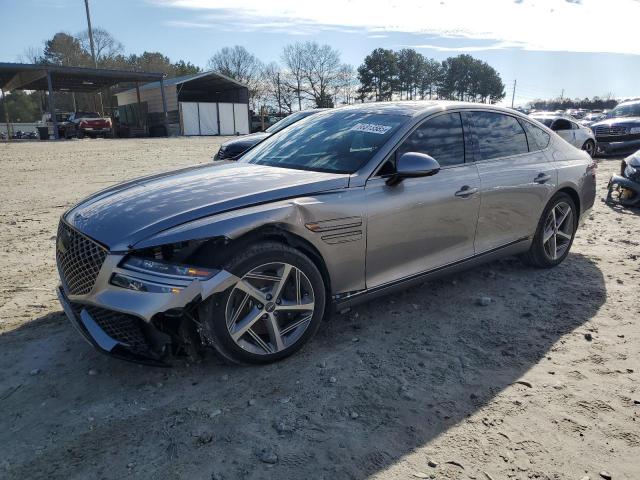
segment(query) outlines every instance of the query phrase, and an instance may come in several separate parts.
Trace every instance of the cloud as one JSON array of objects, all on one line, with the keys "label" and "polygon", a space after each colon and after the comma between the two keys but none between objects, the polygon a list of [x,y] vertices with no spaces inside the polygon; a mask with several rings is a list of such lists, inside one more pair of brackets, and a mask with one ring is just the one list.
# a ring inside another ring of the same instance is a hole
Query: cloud
[{"label": "cloud", "polygon": [[[259,31],[306,35],[311,35],[327,30],[382,35],[393,32],[415,33],[461,40],[467,39],[491,41],[489,46],[476,45],[476,49],[520,48],[528,50],[640,54],[631,36],[637,29],[637,20],[640,16],[640,2],[635,0],[450,0],[443,2],[436,0],[390,0],[382,6],[372,6],[370,0],[323,0],[321,8],[314,2],[289,0],[146,0],[156,5],[182,10],[182,16],[193,15],[193,19],[186,18],[172,22],[172,26],[186,28],[202,28],[204,24],[243,31]],[[436,49],[458,47],[438,47]]]}]

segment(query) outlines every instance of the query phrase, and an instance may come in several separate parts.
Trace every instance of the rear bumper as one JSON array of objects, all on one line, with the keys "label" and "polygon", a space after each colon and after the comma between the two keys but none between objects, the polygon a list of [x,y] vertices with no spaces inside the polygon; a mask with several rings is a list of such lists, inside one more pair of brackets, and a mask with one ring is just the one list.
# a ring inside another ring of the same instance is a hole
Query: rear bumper
[{"label": "rear bumper", "polygon": [[634,152],[640,148],[640,139],[630,139],[632,140],[618,141],[613,141],[609,142],[600,140],[597,141],[597,147],[598,153],[606,155],[610,155],[630,153]]}]

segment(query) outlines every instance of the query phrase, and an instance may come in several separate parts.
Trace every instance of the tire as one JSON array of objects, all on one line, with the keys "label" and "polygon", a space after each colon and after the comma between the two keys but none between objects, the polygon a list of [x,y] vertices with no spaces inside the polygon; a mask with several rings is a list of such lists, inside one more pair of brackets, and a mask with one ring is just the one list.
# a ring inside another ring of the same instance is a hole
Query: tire
[{"label": "tire", "polygon": [[596,153],[596,145],[594,141],[590,139],[586,141],[585,142],[582,147],[582,150],[587,151],[591,157],[594,157]]},{"label": "tire", "polygon": [[242,280],[220,294],[216,295],[202,303],[199,309],[199,316],[205,343],[210,344],[223,359],[230,363],[241,364],[264,364],[280,360],[295,353],[317,332],[325,312],[326,304],[326,288],[320,271],[308,257],[296,249],[280,243],[270,241],[252,245],[225,262],[222,267]]},{"label": "tire", "polygon": [[82,130],[78,130],[77,134],[77,138],[79,139],[83,139],[85,135],[83,131]]},{"label": "tire", "polygon": [[[521,258],[524,263],[537,268],[550,268],[559,264],[565,259],[569,252],[573,242],[577,228],[578,214],[575,204],[571,197],[567,193],[559,192],[554,195],[545,208],[538,223],[537,229],[529,251],[521,255]],[[567,206],[571,209],[569,214],[561,224],[560,227],[555,229],[556,234],[545,241],[545,236],[549,235],[552,218],[556,218],[557,222],[561,219],[551,215],[562,212],[562,206]],[[554,242],[556,255],[555,259],[549,250],[554,251],[553,246],[548,242]],[[558,244],[562,245],[562,250],[560,251]],[[567,234],[571,238],[566,238]]]}]

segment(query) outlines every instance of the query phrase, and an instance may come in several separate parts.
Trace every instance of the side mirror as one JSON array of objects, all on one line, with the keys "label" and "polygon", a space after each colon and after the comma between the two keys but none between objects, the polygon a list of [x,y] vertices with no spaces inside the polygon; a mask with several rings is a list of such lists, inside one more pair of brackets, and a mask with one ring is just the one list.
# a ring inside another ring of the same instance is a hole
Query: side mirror
[{"label": "side mirror", "polygon": [[399,183],[405,178],[409,178],[424,177],[434,175],[440,171],[440,164],[432,157],[426,154],[414,152],[406,152],[397,160],[396,173],[387,180],[387,185],[395,185]]}]

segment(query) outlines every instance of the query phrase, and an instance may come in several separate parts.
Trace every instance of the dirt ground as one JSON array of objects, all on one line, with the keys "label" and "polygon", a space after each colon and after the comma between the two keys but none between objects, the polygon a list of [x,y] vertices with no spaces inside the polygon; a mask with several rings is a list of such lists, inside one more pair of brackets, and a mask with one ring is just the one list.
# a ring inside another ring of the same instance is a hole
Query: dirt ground
[{"label": "dirt ground", "polygon": [[[604,470],[614,479],[640,480],[640,212],[610,208],[601,202],[609,175],[619,168],[619,158],[600,161],[598,199],[591,217],[579,232],[571,253],[563,264],[552,270],[534,270],[511,258],[384,298],[328,319],[310,345],[289,360],[263,367],[224,367],[213,355],[194,365],[181,362],[169,369],[143,367],[104,357],[86,344],[65,319],[55,297],[54,237],[59,215],[74,202],[97,189],[140,175],[208,161],[222,139],[177,138],[138,140],[89,140],[45,143],[0,144],[0,269],[0,478],[19,479],[147,478],[152,479],[412,479],[599,479]],[[487,307],[475,302],[482,295],[492,299]]]}]

